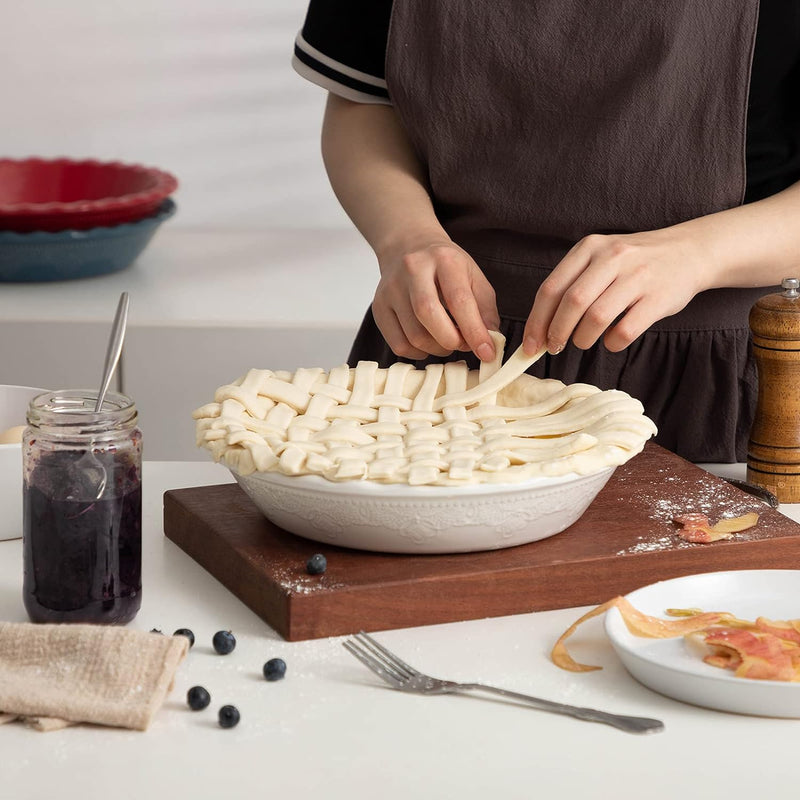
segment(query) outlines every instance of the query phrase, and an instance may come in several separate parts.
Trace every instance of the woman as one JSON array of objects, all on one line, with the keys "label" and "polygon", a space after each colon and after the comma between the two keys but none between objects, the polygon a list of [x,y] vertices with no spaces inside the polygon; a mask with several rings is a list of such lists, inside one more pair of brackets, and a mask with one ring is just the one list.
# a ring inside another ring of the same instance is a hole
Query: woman
[{"label": "woman", "polygon": [[313,0],[295,48],[295,68],[330,91],[323,129],[323,156],[335,194],[376,253],[382,277],[354,346],[350,361],[448,358],[489,359],[494,354],[487,330],[498,327],[506,336],[508,352],[522,343],[529,354],[546,345],[549,353],[530,370],[536,375],[621,389],[639,398],[659,427],[658,442],[692,461],[743,461],[756,401],[756,371],[749,349],[748,312],[757,298],[800,270],[800,4],[790,0],[593,0],[457,0]]}]

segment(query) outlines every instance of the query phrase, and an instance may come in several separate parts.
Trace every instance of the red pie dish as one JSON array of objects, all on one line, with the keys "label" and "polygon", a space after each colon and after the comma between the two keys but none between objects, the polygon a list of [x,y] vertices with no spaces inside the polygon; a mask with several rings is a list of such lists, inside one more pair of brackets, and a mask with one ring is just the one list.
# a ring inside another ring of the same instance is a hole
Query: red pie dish
[{"label": "red pie dish", "polygon": [[21,232],[39,231],[86,230],[101,226],[110,226],[137,221],[156,212],[164,200],[177,189],[178,182],[174,176],[162,170],[142,165],[88,160],[26,158],[22,159],[0,159],[0,229]]}]

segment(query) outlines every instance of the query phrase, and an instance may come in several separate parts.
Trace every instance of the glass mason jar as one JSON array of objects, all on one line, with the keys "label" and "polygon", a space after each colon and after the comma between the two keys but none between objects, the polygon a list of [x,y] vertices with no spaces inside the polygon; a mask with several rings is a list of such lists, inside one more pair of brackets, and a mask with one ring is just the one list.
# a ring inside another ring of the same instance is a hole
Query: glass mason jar
[{"label": "glass mason jar", "polygon": [[27,415],[28,426],[23,433],[23,538],[24,567],[23,598],[31,621],[124,624],[134,618],[141,604],[141,465],[142,437],[134,403],[126,396],[108,391],[100,411],[94,412],[98,392],[89,390],[60,390],[39,395],[30,402]]}]

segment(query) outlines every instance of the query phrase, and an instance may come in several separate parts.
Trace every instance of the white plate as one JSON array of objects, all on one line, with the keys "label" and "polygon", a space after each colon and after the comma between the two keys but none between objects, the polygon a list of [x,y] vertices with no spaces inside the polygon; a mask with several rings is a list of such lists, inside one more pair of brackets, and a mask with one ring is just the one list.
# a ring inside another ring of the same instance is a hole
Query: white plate
[{"label": "white plate", "polygon": [[[629,632],[618,609],[613,608],[606,614],[605,629],[613,646],[629,673],[642,684],[666,696],[692,704],[729,712],[773,717],[800,718],[800,683],[737,678],[730,672],[705,664],[700,657],[689,652],[682,637],[662,640],[637,637]],[[800,618],[800,570],[748,570],[697,574],[656,583],[630,593],[626,597],[636,608],[647,614],[664,617],[667,608],[700,608],[705,611],[726,611],[746,620],[762,616],[776,620]]]}]

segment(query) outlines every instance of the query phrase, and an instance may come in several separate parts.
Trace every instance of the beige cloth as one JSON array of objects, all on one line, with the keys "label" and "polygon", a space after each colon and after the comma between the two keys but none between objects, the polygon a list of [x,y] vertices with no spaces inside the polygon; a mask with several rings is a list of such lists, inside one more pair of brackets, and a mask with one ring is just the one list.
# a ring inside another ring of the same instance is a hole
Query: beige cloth
[{"label": "beige cloth", "polygon": [[40,730],[52,730],[81,722],[143,730],[147,728],[172,686],[176,670],[188,651],[189,643],[185,636],[174,637],[111,626],[87,625],[45,625],[0,622],[0,724],[21,718]]}]

